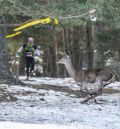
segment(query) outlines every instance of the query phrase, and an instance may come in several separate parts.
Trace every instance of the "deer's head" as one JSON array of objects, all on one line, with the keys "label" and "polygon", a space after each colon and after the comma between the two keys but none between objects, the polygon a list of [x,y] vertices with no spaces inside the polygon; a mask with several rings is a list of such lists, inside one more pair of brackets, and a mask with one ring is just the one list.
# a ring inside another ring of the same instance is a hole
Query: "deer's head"
[{"label": "deer's head", "polygon": [[71,61],[71,59],[69,55],[65,54],[64,54],[62,58],[56,63],[58,64],[62,64],[66,65],[70,63]]}]

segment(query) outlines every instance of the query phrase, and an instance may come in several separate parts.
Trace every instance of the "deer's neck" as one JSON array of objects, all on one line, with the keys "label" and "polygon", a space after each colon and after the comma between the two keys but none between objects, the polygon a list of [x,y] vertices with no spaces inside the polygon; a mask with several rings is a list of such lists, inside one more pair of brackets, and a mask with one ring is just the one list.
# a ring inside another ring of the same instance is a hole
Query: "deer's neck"
[{"label": "deer's neck", "polygon": [[74,67],[73,66],[72,62],[70,61],[69,63],[65,64],[67,70],[70,76],[75,80],[76,80],[76,71]]}]

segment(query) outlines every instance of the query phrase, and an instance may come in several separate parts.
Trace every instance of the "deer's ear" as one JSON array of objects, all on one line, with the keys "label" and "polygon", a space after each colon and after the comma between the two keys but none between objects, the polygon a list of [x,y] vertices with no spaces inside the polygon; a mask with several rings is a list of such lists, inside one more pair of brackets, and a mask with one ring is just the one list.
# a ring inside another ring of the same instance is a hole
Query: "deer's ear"
[{"label": "deer's ear", "polygon": [[64,56],[66,56],[67,55],[65,51],[64,52]]},{"label": "deer's ear", "polygon": [[65,50],[64,53],[64,58],[68,58],[66,59],[71,58],[70,55],[66,54]]}]

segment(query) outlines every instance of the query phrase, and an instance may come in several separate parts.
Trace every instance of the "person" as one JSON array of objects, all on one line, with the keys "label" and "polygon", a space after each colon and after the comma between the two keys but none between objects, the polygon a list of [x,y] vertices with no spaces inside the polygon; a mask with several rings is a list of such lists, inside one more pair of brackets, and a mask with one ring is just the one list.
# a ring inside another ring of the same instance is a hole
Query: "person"
[{"label": "person", "polygon": [[29,80],[29,77],[32,76],[32,73],[34,69],[35,63],[34,58],[34,54],[37,49],[36,45],[33,44],[33,40],[34,41],[32,37],[31,37],[27,39],[29,40],[28,41],[27,44],[23,45],[18,51],[16,55],[19,57],[21,52],[24,51],[25,52],[25,56],[26,68],[26,73],[27,77],[26,80]]}]

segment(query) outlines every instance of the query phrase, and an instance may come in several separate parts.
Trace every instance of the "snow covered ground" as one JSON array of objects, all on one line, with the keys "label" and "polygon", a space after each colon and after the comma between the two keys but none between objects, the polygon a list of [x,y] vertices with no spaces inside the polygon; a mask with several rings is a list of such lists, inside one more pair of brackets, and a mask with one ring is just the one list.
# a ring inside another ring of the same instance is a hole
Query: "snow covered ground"
[{"label": "snow covered ground", "polygon": [[[54,90],[45,90],[24,86],[12,86],[2,85],[8,90],[6,91],[10,93],[16,97],[18,101],[4,101],[0,103],[0,129],[22,129],[26,128],[31,129],[120,129],[120,93],[108,94],[102,94],[104,95],[98,97],[98,99],[104,104],[95,104],[91,101],[90,103],[86,104],[82,104],[80,103],[82,99],[74,95],[66,93],[53,91]],[[71,78],[62,79],[48,78],[32,78],[33,81],[30,81],[30,83],[37,84],[49,84],[63,86],[67,86],[73,89],[79,90],[79,87],[75,85]],[[117,82],[112,84],[108,87],[114,88],[118,90],[120,90],[120,82]],[[25,77],[21,77],[22,80]]]}]

